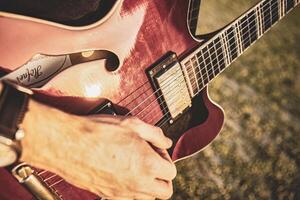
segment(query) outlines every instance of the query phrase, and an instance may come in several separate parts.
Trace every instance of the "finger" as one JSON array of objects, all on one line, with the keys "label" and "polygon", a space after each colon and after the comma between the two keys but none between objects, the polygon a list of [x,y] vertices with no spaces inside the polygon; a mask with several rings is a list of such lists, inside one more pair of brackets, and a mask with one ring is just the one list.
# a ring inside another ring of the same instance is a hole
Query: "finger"
[{"label": "finger", "polygon": [[149,162],[149,168],[150,174],[151,174],[156,178],[158,178],[164,180],[173,180],[176,176],[177,172],[175,164],[171,161],[169,161],[161,157],[160,155],[156,154],[151,158],[149,157],[147,162]]},{"label": "finger", "polygon": [[165,136],[162,130],[162,129],[159,128],[143,122],[143,121],[135,119],[134,119],[127,122],[129,127],[134,131],[143,139],[149,142],[155,146],[159,148],[166,149],[171,147],[172,145],[172,140]]},{"label": "finger", "polygon": [[153,149],[163,158],[170,162],[173,162],[167,150],[166,149],[162,149],[152,146]]},{"label": "finger", "polygon": [[148,193],[153,196],[160,199],[168,199],[172,196],[173,192],[173,186],[171,181],[165,181],[157,179],[154,179],[146,188]]}]

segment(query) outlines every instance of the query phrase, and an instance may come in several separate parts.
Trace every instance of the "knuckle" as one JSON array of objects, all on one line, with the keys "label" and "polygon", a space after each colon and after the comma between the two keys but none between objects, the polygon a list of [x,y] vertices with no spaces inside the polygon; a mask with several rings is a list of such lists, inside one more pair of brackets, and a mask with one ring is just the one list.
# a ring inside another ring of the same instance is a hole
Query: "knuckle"
[{"label": "knuckle", "polygon": [[170,187],[167,187],[169,188],[164,191],[164,195],[163,193],[161,198],[164,199],[170,199],[173,194],[173,188],[171,185]]},{"label": "knuckle", "polygon": [[171,173],[170,172],[171,175],[171,180],[173,180],[177,175],[177,170],[175,164],[172,164],[171,171],[170,169]]}]

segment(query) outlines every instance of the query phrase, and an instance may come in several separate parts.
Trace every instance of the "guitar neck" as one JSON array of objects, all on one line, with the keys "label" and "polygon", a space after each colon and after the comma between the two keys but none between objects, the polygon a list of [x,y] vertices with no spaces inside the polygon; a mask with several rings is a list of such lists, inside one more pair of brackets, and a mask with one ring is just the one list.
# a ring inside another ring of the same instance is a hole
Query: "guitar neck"
[{"label": "guitar neck", "polygon": [[294,8],[299,4],[300,0],[263,0],[250,9],[226,27],[205,43],[191,53],[181,61],[182,67],[184,72],[191,96],[193,97],[199,93],[211,80],[219,74],[250,47],[254,43],[275,24]]}]

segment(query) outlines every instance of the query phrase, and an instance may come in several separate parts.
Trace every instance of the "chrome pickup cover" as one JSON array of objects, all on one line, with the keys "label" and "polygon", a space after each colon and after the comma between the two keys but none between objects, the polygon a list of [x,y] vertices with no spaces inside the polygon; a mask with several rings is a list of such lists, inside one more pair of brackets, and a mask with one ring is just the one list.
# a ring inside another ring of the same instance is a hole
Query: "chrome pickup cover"
[{"label": "chrome pickup cover", "polygon": [[179,63],[177,63],[171,67],[164,73],[160,76],[156,78],[163,96],[166,104],[170,113],[172,118],[175,118],[180,114],[188,107],[191,105],[191,99],[189,95],[188,89]]},{"label": "chrome pickup cover", "polygon": [[191,106],[191,99],[182,69],[180,64],[177,59],[176,54],[172,53],[167,58],[162,61],[149,71],[150,78],[151,78],[155,87],[154,89],[161,92],[157,95],[160,102],[159,102],[165,114],[169,114],[173,120],[174,119],[184,112],[185,109]]}]

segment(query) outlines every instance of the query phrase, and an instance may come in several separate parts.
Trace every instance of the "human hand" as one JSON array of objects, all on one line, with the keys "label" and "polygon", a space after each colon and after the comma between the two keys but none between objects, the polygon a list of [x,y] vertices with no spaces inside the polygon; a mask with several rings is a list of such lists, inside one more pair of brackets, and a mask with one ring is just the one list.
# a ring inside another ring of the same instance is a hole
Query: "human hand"
[{"label": "human hand", "polygon": [[38,167],[47,169],[63,177],[70,183],[109,199],[152,199],[156,198],[165,199],[169,198],[173,194],[172,181],[176,175],[176,170],[175,166],[167,154],[166,149],[170,147],[172,143],[169,139],[165,137],[161,129],[147,124],[135,118],[130,117],[128,118],[103,115],[104,116],[84,117],[68,114],[41,104],[31,101],[29,107],[29,111],[26,115],[22,127],[27,135],[22,142],[23,148],[22,160]]}]

